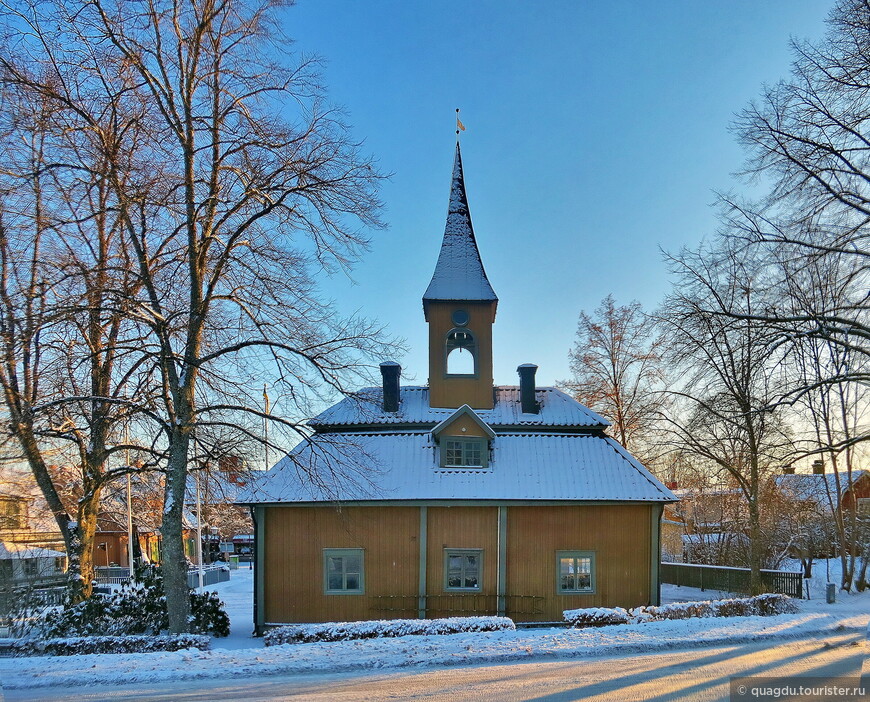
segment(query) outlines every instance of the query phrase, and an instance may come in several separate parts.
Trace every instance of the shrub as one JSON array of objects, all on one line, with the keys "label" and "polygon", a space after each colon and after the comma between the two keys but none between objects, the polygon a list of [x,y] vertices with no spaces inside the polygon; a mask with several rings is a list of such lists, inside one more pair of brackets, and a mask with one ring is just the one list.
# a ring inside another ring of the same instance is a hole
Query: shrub
[{"label": "shrub", "polygon": [[598,608],[567,610],[563,612],[564,619],[576,627],[647,622],[705,617],[766,616],[798,612],[798,607],[794,600],[788,596],[779,594],[763,594],[753,597],[738,599],[676,603],[659,606],[643,606],[635,608],[628,612],[621,608],[606,609]]},{"label": "shrub", "polygon": [[797,613],[799,609],[794,599],[786,595],[768,593],[756,596],[754,599],[760,616],[773,616],[779,614]]},{"label": "shrub", "polygon": [[[96,594],[84,601],[75,605],[67,605],[59,610],[48,612],[40,623],[41,636],[48,638],[99,635],[135,635],[146,634],[157,635],[168,629],[168,614],[161,573],[157,567],[137,568],[135,580],[111,595]],[[229,619],[218,596],[212,592],[197,593],[192,591],[190,595],[192,632],[199,634],[211,634],[220,638],[229,634]]]},{"label": "shrub", "polygon": [[715,616],[715,607],[711,601],[699,601],[697,602],[676,603],[659,606],[645,606],[636,608],[631,611],[631,615],[638,621],[648,621],[677,620],[691,618],[710,617]]},{"label": "shrub", "polygon": [[16,642],[13,646],[14,655],[19,656],[48,655],[67,656],[72,655],[112,653],[136,653],[166,651],[175,651],[189,649],[208,650],[210,646],[209,636],[189,634],[153,636],[146,635],[124,636],[91,636],[54,639],[29,640]]},{"label": "shrub", "polygon": [[631,618],[629,612],[621,607],[615,608],[591,608],[568,610],[563,612],[563,618],[575,628],[596,627],[620,624],[626,624],[631,622]]},{"label": "shrub", "polygon": [[282,626],[267,632],[263,638],[266,646],[296,643],[324,642],[413,635],[436,635],[469,632],[512,630],[516,628],[512,620],[504,617],[456,617],[430,620],[409,619],[401,620],[381,620],[354,622],[339,622]]},{"label": "shrub", "polygon": [[753,598],[748,598],[744,599],[733,599],[723,600],[715,602],[715,616],[720,617],[753,616],[759,613],[757,605]]}]

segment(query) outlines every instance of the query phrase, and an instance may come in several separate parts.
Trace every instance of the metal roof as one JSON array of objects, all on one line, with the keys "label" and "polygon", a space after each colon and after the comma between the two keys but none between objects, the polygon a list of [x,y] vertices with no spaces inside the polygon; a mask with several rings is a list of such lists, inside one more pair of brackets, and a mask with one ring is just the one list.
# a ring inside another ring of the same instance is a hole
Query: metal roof
[{"label": "metal roof", "polygon": [[443,500],[600,501],[672,502],[676,499],[672,493],[613,439],[602,435],[511,433],[498,435],[491,442],[491,453],[486,468],[451,469],[439,467],[436,445],[429,431],[316,434],[311,440],[301,444],[271,469],[253,482],[237,501],[244,504],[263,503]]},{"label": "metal roof", "polygon": [[[310,421],[311,426],[319,430],[327,428],[415,425],[427,428],[433,427],[456,412],[455,409],[429,407],[429,391],[427,387],[408,386],[400,388],[399,411],[394,413],[384,412],[382,408],[382,388],[368,388],[355,393],[332,406]],[[610,425],[607,420],[558,389],[550,387],[536,388],[536,399],[540,405],[539,414],[523,414],[519,388],[514,386],[494,387],[495,403],[492,410],[475,409],[477,416],[497,432],[500,427],[550,427],[603,429]]]},{"label": "metal roof", "polygon": [[458,142],[456,148],[447,219],[441,247],[433,276],[423,296],[424,306],[427,301],[441,300],[497,302],[498,298],[487,278],[474,235],[465,188],[460,149]]},{"label": "metal roof", "polygon": [[[836,477],[832,473],[818,474],[802,474],[797,473],[776,475],[774,482],[779,488],[788,493],[795,499],[812,500],[826,503],[829,495],[837,501],[839,501]],[[852,479],[850,484],[846,473],[840,473],[840,492],[844,492],[868,471],[854,470],[851,475]]]}]

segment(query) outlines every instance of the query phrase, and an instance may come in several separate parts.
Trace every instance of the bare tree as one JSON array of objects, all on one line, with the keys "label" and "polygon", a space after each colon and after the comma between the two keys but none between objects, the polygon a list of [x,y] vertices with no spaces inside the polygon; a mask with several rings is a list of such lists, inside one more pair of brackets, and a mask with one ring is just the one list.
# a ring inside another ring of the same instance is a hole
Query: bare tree
[{"label": "bare tree", "polygon": [[[370,369],[363,358],[384,348],[384,336],[376,326],[357,318],[343,319],[317,296],[311,269],[346,270],[367,244],[358,227],[379,227],[377,189],[381,176],[351,138],[339,114],[326,106],[314,61],[287,55],[288,42],[277,29],[284,1],[162,0],[144,5],[108,0],[86,2],[49,0],[35,7],[25,3],[8,4],[14,24],[27,26],[16,55],[6,66],[18,81],[62,103],[67,110],[89,113],[84,98],[105,90],[106,76],[124,74],[130,94],[144,93],[142,121],[148,126],[137,146],[138,160],[112,164],[107,173],[124,235],[124,249],[140,285],[130,296],[131,316],[150,330],[144,349],[160,378],[160,423],[167,474],[162,533],[166,591],[171,631],[184,631],[189,622],[181,521],[193,432],[232,425],[251,441],[261,440],[263,418],[303,437],[305,432],[294,420],[262,412],[259,393],[263,380],[282,387],[285,404],[305,416],[310,401],[339,390]],[[145,190],[129,175],[147,168],[158,188]],[[21,68],[22,58],[38,57],[46,72],[37,76]],[[90,87],[90,94],[66,89],[69,82]]]},{"label": "bare tree", "polygon": [[788,432],[775,406],[778,393],[775,353],[767,329],[750,318],[758,305],[763,304],[766,288],[758,265],[732,248],[684,253],[670,259],[675,277],[674,289],[664,303],[659,317],[668,340],[669,358],[683,374],[682,384],[670,390],[678,400],[669,420],[676,447],[713,466],[740,490],[746,505],[752,590],[760,591],[760,573],[765,557],[763,490],[771,474],[784,462],[791,450]]},{"label": "bare tree", "polygon": [[[820,337],[804,325],[806,332],[783,345],[788,351],[788,381],[792,388],[793,406],[797,413],[795,424],[797,444],[802,454],[823,460],[830,477],[824,481],[823,494],[817,496],[825,508],[827,520],[834,525],[832,542],[837,544],[842,565],[841,587],[849,592],[854,581],[856,558],[862,547],[856,509],[843,509],[840,498],[856,477],[861,453],[855,439],[866,432],[867,393],[865,386],[853,378],[870,360],[856,353],[850,346],[841,344],[829,337]],[[779,298],[780,308],[797,314],[802,310],[842,303],[848,296],[854,257],[840,255],[797,261],[787,260],[780,262],[787,288]]]},{"label": "bare tree", "polygon": [[[853,358],[870,356],[870,252],[867,226],[870,221],[870,155],[868,129],[870,125],[870,3],[866,0],[840,0],[829,15],[827,36],[819,42],[792,41],[793,60],[791,77],[766,88],[761,98],[745,109],[739,116],[735,129],[749,154],[745,173],[771,184],[768,195],[756,203],[746,203],[735,197],[725,198],[728,233],[754,245],[762,256],[773,249],[779,259],[791,261],[791,272],[831,258],[838,260],[841,293],[836,296],[809,296],[802,306],[772,304],[769,309],[754,311],[754,315],[780,331],[786,341],[811,334],[848,349]],[[870,379],[866,363],[842,367],[831,382],[847,379],[865,383]],[[867,439],[867,432],[852,437],[853,443]]]},{"label": "bare tree", "polygon": [[656,334],[653,320],[644,314],[640,303],[633,302],[625,306],[618,306],[609,294],[591,315],[584,311],[580,313],[575,343],[569,355],[573,377],[563,383],[576,399],[612,421],[614,436],[633,454],[649,459],[650,447],[645,440],[649,438],[663,402],[662,387],[664,379],[661,338]]},{"label": "bare tree", "polygon": [[[33,90],[34,74],[10,70],[10,53],[0,56],[4,116],[0,121],[6,157],[0,169],[0,303],[2,340],[0,379],[11,430],[54,515],[68,550],[73,600],[89,596],[93,579],[93,547],[102,490],[120,471],[110,469],[110,457],[120,451],[117,427],[131,414],[131,406],[119,394],[126,384],[144,407],[149,379],[140,351],[142,331],[129,317],[128,298],[137,285],[137,274],[128,267],[119,246],[121,233],[107,173],[110,162],[126,156],[117,119],[122,90],[111,95],[117,100],[90,101],[91,114],[66,109],[65,101],[56,99],[57,83],[47,90]],[[75,504],[66,503],[49,464],[67,461],[77,467],[79,482]]]}]

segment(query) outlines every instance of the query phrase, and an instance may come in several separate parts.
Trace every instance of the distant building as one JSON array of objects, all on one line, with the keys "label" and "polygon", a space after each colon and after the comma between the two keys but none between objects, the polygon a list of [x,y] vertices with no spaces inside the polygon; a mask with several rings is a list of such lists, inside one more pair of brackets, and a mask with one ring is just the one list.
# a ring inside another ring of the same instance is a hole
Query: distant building
[{"label": "distant building", "polygon": [[255,612],[256,628],[282,623],[496,614],[527,622],[561,620],[564,609],[599,606],[633,606],[659,603],[660,523],[663,505],[677,498],[605,431],[608,421],[554,387],[535,387],[536,365],[519,365],[519,386],[493,386],[493,328],[498,300],[484,269],[472,229],[460,152],[457,144],[446,227],[434,274],[423,298],[424,316],[429,325],[429,386],[401,387],[398,363],[382,363],[383,386],[365,389],[331,407],[310,422],[313,435],[251,485],[239,502],[252,505],[255,518],[256,579]]}]

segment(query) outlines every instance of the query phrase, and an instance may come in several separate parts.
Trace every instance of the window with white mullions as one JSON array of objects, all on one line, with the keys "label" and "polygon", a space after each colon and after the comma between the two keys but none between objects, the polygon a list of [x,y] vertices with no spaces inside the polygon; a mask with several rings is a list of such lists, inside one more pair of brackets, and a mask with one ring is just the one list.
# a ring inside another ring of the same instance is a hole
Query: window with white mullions
[{"label": "window with white mullions", "polygon": [[480,591],[482,586],[482,569],[483,551],[476,549],[452,549],[445,551],[445,590]]},{"label": "window with white mullions", "polygon": [[594,579],[595,561],[595,553],[588,551],[559,551],[557,555],[557,592],[563,594],[594,593],[595,583]]},{"label": "window with white mullions", "polygon": [[324,561],[324,589],[326,594],[364,594],[364,565],[362,549],[324,549],[323,553]]},{"label": "window with white mullions", "polygon": [[443,462],[443,467],[486,467],[486,441],[482,438],[466,438],[446,438],[442,440]]}]

